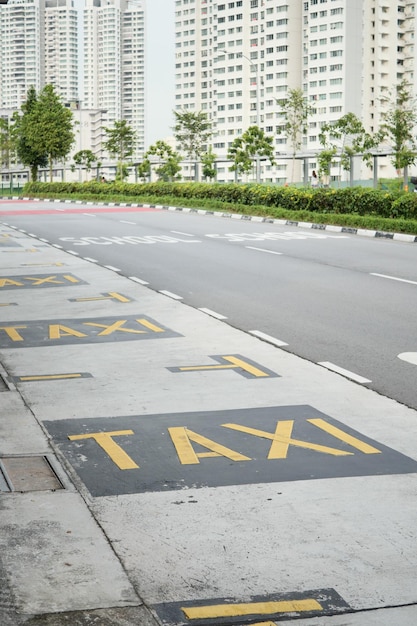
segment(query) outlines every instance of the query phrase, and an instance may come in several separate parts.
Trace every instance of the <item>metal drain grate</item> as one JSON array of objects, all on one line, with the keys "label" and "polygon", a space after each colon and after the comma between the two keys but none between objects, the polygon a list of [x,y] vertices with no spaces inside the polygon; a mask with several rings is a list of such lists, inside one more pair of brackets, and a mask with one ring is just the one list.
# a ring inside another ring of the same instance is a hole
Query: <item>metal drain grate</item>
[{"label": "metal drain grate", "polygon": [[50,462],[46,456],[12,456],[0,458],[0,491],[4,491],[11,492],[13,491],[22,492],[52,490],[64,489],[63,485],[59,479]]}]

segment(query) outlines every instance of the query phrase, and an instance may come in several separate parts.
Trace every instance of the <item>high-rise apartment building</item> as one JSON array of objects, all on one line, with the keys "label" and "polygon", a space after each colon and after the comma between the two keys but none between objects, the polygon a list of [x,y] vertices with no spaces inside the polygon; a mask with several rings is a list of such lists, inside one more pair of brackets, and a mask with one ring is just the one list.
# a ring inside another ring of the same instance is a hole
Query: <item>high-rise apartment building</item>
[{"label": "high-rise apartment building", "polygon": [[115,121],[126,120],[136,134],[136,147],[134,157],[138,158],[144,153],[145,137],[145,21],[144,2],[139,0],[86,0],[84,12],[84,85],[83,108],[107,110],[108,125]]},{"label": "high-rise apartment building", "polygon": [[[403,78],[414,86],[414,69],[416,62],[414,48],[415,0],[175,0],[176,60],[176,110],[205,110],[213,122],[213,151],[224,160],[232,141],[252,125],[258,125],[269,135],[274,137],[277,165],[262,164],[262,181],[282,183],[289,180],[289,164],[285,157],[293,150],[282,130],[282,110],[278,102],[286,98],[289,89],[300,88],[313,109],[308,122],[308,132],[303,138],[302,152],[310,155],[309,170],[317,168],[315,156],[320,149],[319,134],[323,123],[337,120],[350,111],[360,118],[369,132],[378,131],[384,106],[382,101]],[[232,176],[225,161],[218,166],[218,181],[231,180]],[[357,177],[369,177],[370,173],[364,165],[357,164]],[[392,174],[388,160],[380,166]]]},{"label": "high-rise apartment building", "polygon": [[18,109],[24,101],[29,87],[34,86],[37,92],[49,83],[53,85],[66,102],[78,98],[77,25],[77,13],[73,6],[73,0],[9,0],[0,4],[0,106]]}]

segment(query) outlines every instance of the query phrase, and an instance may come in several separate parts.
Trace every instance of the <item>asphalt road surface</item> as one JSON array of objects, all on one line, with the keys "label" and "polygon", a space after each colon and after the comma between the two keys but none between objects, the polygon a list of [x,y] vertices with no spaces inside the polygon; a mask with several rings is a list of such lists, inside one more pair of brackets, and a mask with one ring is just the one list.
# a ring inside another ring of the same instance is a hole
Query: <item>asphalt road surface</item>
[{"label": "asphalt road surface", "polygon": [[119,270],[121,274],[148,283],[150,288],[182,300],[186,304],[222,318],[234,327],[259,334],[290,352],[334,370],[384,395],[417,409],[417,244],[253,221],[204,215],[192,212],[127,207],[3,200],[0,204],[0,221],[104,266]]}]

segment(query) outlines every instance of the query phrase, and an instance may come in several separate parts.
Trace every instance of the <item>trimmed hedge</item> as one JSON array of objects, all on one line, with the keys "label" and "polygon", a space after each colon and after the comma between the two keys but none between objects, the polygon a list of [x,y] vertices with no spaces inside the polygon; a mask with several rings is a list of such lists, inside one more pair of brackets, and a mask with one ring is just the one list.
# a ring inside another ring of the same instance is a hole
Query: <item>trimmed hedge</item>
[{"label": "trimmed hedge", "polygon": [[237,204],[247,206],[279,207],[293,211],[304,211],[325,214],[345,214],[365,216],[377,216],[387,218],[417,219],[417,194],[397,191],[392,192],[359,187],[336,189],[311,189],[268,185],[264,184],[249,184],[173,183],[104,183],[92,181],[83,183],[48,183],[34,182],[26,184],[23,193],[32,196],[45,194],[50,195],[90,195],[102,198],[120,196],[138,199],[142,197],[167,197],[178,198],[186,204],[187,199],[212,200],[230,204]]}]

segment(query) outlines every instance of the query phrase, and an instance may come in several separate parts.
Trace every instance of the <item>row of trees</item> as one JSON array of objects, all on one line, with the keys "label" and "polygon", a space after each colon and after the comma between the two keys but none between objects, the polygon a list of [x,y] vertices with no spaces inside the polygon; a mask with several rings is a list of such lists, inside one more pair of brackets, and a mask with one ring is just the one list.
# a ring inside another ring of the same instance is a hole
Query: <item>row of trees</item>
[{"label": "row of trees", "polygon": [[[352,113],[348,113],[335,122],[321,124],[319,138],[322,148],[317,156],[319,176],[329,176],[331,166],[337,156],[340,170],[350,171],[352,156],[359,155],[370,166],[373,151],[385,143],[392,150],[392,162],[398,173],[415,162],[417,148],[414,135],[417,116],[408,83],[403,81],[398,86],[383,114],[383,123],[377,133],[372,135],[366,131],[361,121]],[[13,158],[30,168],[32,180],[37,180],[39,168],[49,167],[51,181],[54,162],[67,159],[74,142],[73,114],[62,102],[52,85],[47,85],[38,95],[34,88],[30,88],[21,110],[13,115],[12,120],[0,119],[0,151],[3,165],[9,169]],[[174,136],[181,154],[163,141],[158,141],[148,149],[137,169],[138,176],[144,180],[150,178],[152,165],[157,160],[156,174],[160,180],[176,180],[180,179],[181,163],[185,157],[195,166],[195,180],[199,179],[198,164],[202,164],[202,176],[206,179],[215,178],[216,155],[206,147],[212,134],[212,124],[205,112],[175,111]],[[229,146],[227,157],[236,176],[250,174],[256,160],[265,159],[274,164],[273,139],[257,126],[251,126]],[[294,182],[295,161],[307,131],[309,118],[313,112],[300,89],[292,89],[285,100],[278,101],[281,108],[282,123],[279,131],[286,135],[292,154],[292,167],[291,182]],[[123,180],[127,177],[129,161],[135,149],[135,134],[126,121],[115,121],[113,127],[104,129],[107,137],[103,147],[117,160],[116,179]],[[95,162],[97,169],[101,165],[91,150],[82,150],[74,155],[74,165],[84,166],[89,171]]]}]

